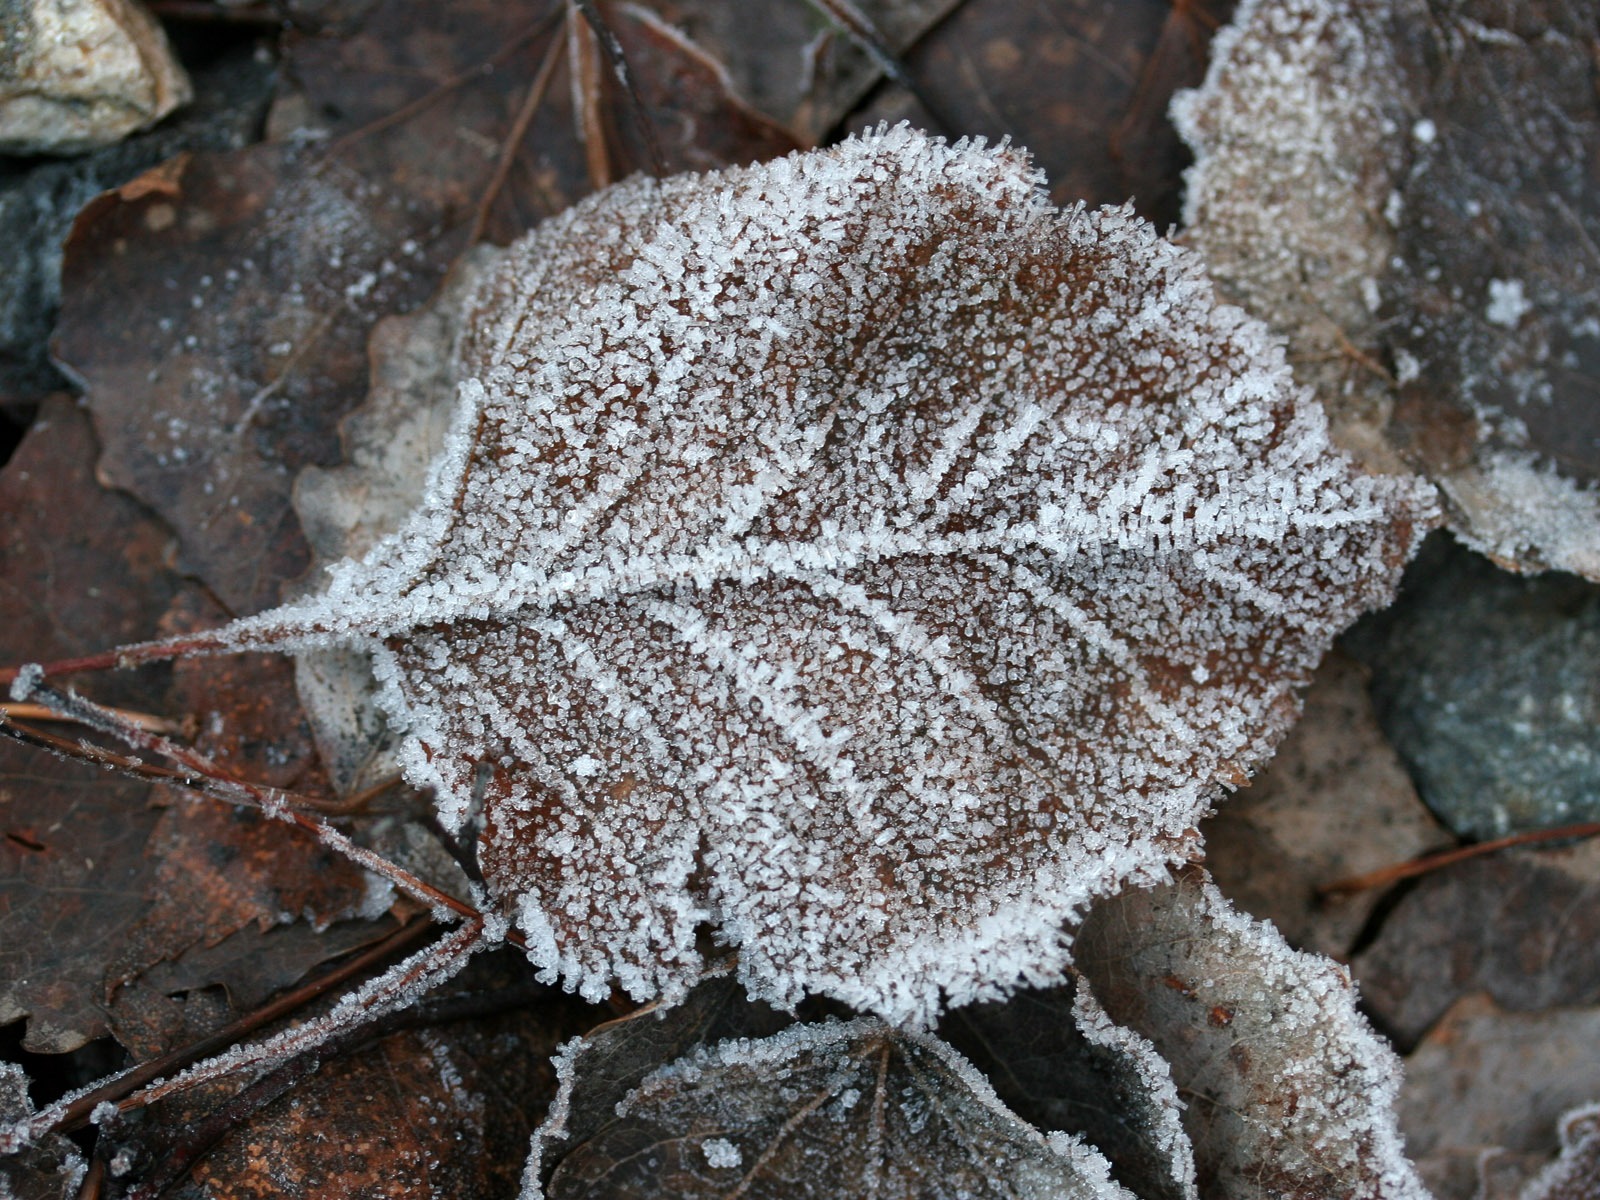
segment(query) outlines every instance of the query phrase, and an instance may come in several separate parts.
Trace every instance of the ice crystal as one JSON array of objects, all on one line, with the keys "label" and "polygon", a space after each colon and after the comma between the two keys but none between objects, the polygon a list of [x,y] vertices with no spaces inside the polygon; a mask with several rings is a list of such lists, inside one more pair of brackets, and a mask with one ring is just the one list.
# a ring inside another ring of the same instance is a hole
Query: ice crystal
[{"label": "ice crystal", "polygon": [[469,306],[454,424],[416,513],[361,561],[337,568],[324,596],[236,625],[232,645],[340,646],[374,653],[411,781],[435,788],[444,821],[459,828],[481,803],[485,880],[526,934],[535,963],[587,995],[680,996],[700,972],[699,926],[737,948],[749,991],[782,1006],[819,991],[898,1022],[928,1022],[941,1007],[1061,978],[1065,923],[1088,902],[1187,854],[1198,815],[1268,751],[1294,711],[1293,689],[1353,615],[1386,599],[1432,503],[1414,481],[1362,475],[1328,445],[1321,411],[1301,397],[1265,329],[1215,298],[1196,261],[1125,210],[1053,210],[1023,153],[978,142],[949,145],[901,127],[750,168],[617,185],[542,226],[507,253]]}]

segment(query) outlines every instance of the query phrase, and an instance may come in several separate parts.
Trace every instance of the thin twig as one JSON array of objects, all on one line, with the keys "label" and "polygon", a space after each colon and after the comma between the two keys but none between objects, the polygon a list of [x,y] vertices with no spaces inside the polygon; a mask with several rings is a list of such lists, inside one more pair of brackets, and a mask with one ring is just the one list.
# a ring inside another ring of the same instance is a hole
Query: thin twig
[{"label": "thin twig", "polygon": [[651,172],[657,178],[664,177],[667,172],[658,136],[648,109],[638,91],[619,40],[592,0],[572,0],[583,17],[611,71],[622,87],[627,100],[630,117],[645,145]]},{"label": "thin twig", "polygon": [[258,808],[269,816],[308,831],[323,844],[396,886],[399,890],[436,909],[448,910],[467,920],[481,920],[482,914],[473,907],[352,841],[291,794],[238,778],[196,751],[117,720],[113,714],[82,697],[39,686],[33,691],[43,702],[85,724],[122,741],[134,749],[155,753],[180,768],[180,776],[170,780],[225,801]]},{"label": "thin twig", "polygon": [[1557,841],[1582,839],[1600,835],[1600,822],[1584,822],[1558,828],[1530,831],[1467,846],[1429,853],[1409,861],[1395,864],[1367,873],[1331,882],[1318,888],[1318,895],[1325,898],[1345,896],[1373,888],[1384,887],[1403,880],[1416,877],[1456,863],[1511,847]]},{"label": "thin twig", "polygon": [[480,201],[467,241],[468,246],[476,245],[484,236],[493,204],[505,184],[532,119],[544,99],[559,59],[561,39],[553,38],[534,80],[509,132],[503,142],[494,173]]},{"label": "thin twig", "polygon": [[326,152],[330,155],[337,153],[356,140],[376,134],[404,121],[431,106],[461,87],[487,75],[525,46],[549,30],[560,17],[559,9],[553,10],[490,58],[440,83],[429,92],[381,117],[349,131],[327,143]]},{"label": "thin twig", "polygon": [[418,917],[322,976],[288,992],[208,1036],[186,1046],[150,1060],[108,1080],[64,1106],[58,1120],[45,1132],[70,1132],[86,1125],[95,1109],[106,1102],[127,1110],[137,1106],[128,1099],[150,1083],[182,1070],[233,1045],[393,957],[420,943],[434,927],[425,917]]},{"label": "thin twig", "polygon": [[[187,731],[184,723],[146,713],[108,707],[108,711],[149,732],[168,734],[183,734]],[[72,720],[43,705],[38,704],[0,701],[0,716],[11,720],[57,722]]]},{"label": "thin twig", "polygon": [[810,5],[845,34],[872,62],[878,71],[910,94],[924,110],[940,132],[949,134],[952,128],[942,109],[915,80],[903,61],[889,46],[885,36],[864,12],[849,0],[806,0]]}]

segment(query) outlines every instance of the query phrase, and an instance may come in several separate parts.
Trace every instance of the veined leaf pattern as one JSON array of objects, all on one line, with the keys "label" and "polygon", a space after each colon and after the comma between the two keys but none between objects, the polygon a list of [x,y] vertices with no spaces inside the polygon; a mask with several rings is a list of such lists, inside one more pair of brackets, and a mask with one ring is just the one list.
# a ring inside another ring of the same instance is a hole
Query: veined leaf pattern
[{"label": "veined leaf pattern", "polygon": [[1294,713],[1293,690],[1354,615],[1386,600],[1433,504],[1416,480],[1365,476],[1328,445],[1321,411],[1303,398],[1265,328],[1216,300],[1197,260],[1124,210],[1051,209],[1024,153],[977,143],[946,144],[900,127],[743,170],[622,183],[544,225],[508,251],[471,304],[454,428],[417,513],[364,560],[338,569],[324,597],[239,623],[234,645],[350,645],[374,650],[412,781],[434,787],[447,825],[483,804],[480,858],[490,892],[521,925],[537,963],[587,995],[681,996],[701,971],[700,927],[739,949],[739,973],[752,995],[784,1006],[817,991],[897,1022],[928,1023],[941,1008],[1059,979],[1068,956],[1064,926],[1089,901],[1190,855],[1197,817],[1269,750]]}]

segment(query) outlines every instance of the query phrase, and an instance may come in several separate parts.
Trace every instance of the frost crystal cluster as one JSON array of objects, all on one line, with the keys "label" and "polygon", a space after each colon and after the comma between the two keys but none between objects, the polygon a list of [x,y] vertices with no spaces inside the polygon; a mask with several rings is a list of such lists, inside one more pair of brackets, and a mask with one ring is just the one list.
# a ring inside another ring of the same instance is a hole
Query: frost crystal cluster
[{"label": "frost crystal cluster", "polygon": [[817,991],[898,1022],[929,1022],[942,1007],[1062,977],[1065,925],[1086,903],[1185,857],[1219,783],[1239,782],[1292,718],[1293,694],[1338,629],[1388,596],[1432,503],[1415,481],[1362,475],[1328,445],[1321,411],[1301,397],[1265,328],[1216,300],[1196,261],[1125,210],[1053,210],[1022,152],[975,143],[946,144],[901,127],[751,168],[620,184],[546,224],[507,252],[470,304],[454,427],[417,512],[363,561],[342,566],[324,596],[235,626],[235,644],[343,645],[373,649],[413,783],[435,787],[445,822],[461,828],[482,804],[481,867],[541,966],[587,995],[681,996],[701,972],[700,926],[735,947],[748,991],[782,1006]]}]

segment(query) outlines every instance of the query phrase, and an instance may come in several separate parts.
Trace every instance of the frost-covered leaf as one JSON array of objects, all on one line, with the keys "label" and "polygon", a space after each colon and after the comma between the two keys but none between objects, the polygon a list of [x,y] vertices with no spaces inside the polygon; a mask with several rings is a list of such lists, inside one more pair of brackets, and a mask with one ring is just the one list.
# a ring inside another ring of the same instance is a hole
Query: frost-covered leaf
[{"label": "frost-covered leaf", "polygon": [[1078,961],[1112,1020],[1148,1038],[1171,1067],[1173,1079],[1187,1103],[1183,1120],[1192,1140],[1201,1194],[1237,1200],[1334,1196],[1426,1200],[1426,1193],[1403,1155],[1392,1109],[1400,1084],[1399,1061],[1356,1011],[1354,987],[1345,969],[1328,959],[1291,950],[1273,927],[1235,912],[1204,874],[1191,868],[1165,887],[1131,892],[1097,903],[1079,933]]},{"label": "frost-covered leaf", "polygon": [[1005,1002],[970,1006],[948,1014],[938,1031],[990,1081],[1002,1101],[1035,1127],[1078,1134],[1110,1160],[1113,1176],[1144,1200],[1180,1200],[1196,1196],[1193,1154],[1181,1121],[1182,1106],[1168,1067],[1149,1040],[1109,1019],[1080,976],[1067,986],[1041,991],[1024,991]]},{"label": "frost-covered leaf", "polygon": [[[0,1196],[7,1200],[71,1200],[78,1195],[87,1167],[76,1146],[61,1135],[50,1135],[17,1154],[0,1157]],[[0,1123],[18,1119],[32,1112],[27,1075],[19,1065],[0,1061]]]},{"label": "frost-covered leaf", "polygon": [[[1005,1109],[985,1080],[949,1046],[931,1035],[895,1031],[872,1018],[845,1023],[797,1025],[762,1039],[731,1039],[703,1046],[652,1071],[614,1107],[609,1119],[564,1153],[542,1190],[532,1163],[525,1196],[559,1200],[683,1200],[739,1195],[755,1200],[799,1200],[862,1196],[932,1200],[1023,1198],[1131,1200],[1131,1194],[1110,1180],[1106,1160],[1077,1140],[1060,1134],[1047,1137]],[[552,1111],[559,1115],[590,1062],[605,1057],[589,1044],[609,1036],[609,1029],[570,1046],[560,1066],[565,1083]]]},{"label": "frost-covered leaf", "polygon": [[593,996],[619,981],[637,996],[680,995],[699,973],[696,927],[707,921],[740,950],[740,974],[756,996],[784,1006],[815,990],[900,1021],[1061,975],[1064,921],[1090,899],[1187,855],[1198,814],[1267,752],[1293,712],[1292,689],[1354,614],[1385,599],[1431,505],[1416,481],[1362,476],[1334,451],[1263,329],[1214,299],[1194,260],[1122,211],[1051,210],[1020,153],[936,142],[903,128],[755,168],[619,185],[546,225],[507,254],[471,309],[454,430],[419,509],[402,532],[336,573],[326,596],[234,626],[225,644],[360,647],[377,655],[412,782],[434,786],[445,822],[458,826],[479,798],[488,817],[480,857],[490,887],[521,923],[536,962]]},{"label": "frost-covered leaf", "polygon": [[1522,1194],[1521,1200],[1597,1200],[1600,1196],[1600,1104],[1590,1104],[1565,1115],[1560,1123],[1561,1157],[1529,1184]]},{"label": "frost-covered leaf", "polygon": [[615,1116],[617,1107],[652,1071],[701,1047],[730,1039],[760,1038],[779,1031],[792,1021],[764,1004],[749,1001],[729,972],[697,984],[684,1000],[669,1010],[651,1006],[597,1028],[564,1049],[559,1062],[562,1084],[560,1100],[535,1136],[528,1165],[529,1178],[544,1178],[570,1147],[585,1142]]},{"label": "frost-covered leaf", "polygon": [[1593,85],[1600,12],[1594,0],[1250,0],[1218,40],[1206,86],[1178,100],[1173,113],[1199,160],[1190,175],[1185,221],[1225,290],[1290,338],[1292,355],[1331,409],[1342,441],[1372,462],[1393,463],[1397,452],[1427,468],[1448,497],[1452,525],[1469,543],[1518,570],[1558,567],[1600,578],[1600,461],[1593,394],[1600,371],[1600,100]]}]

